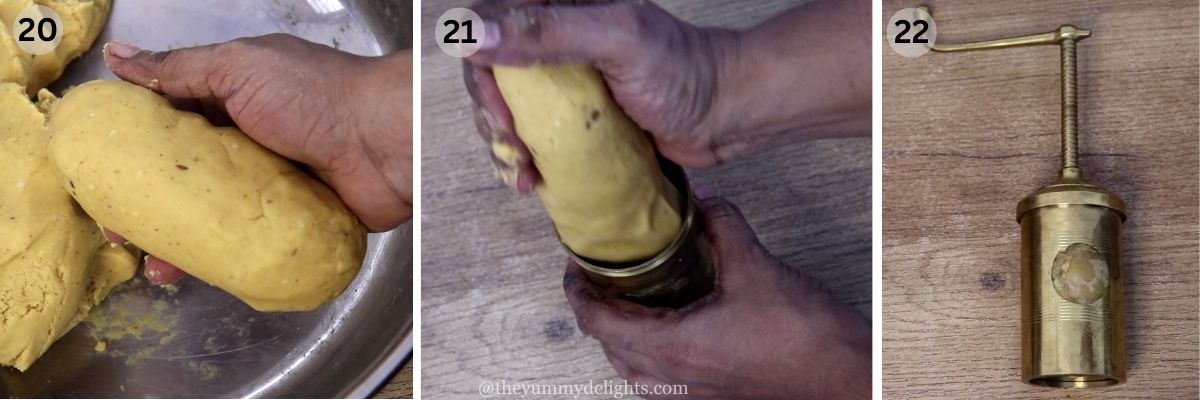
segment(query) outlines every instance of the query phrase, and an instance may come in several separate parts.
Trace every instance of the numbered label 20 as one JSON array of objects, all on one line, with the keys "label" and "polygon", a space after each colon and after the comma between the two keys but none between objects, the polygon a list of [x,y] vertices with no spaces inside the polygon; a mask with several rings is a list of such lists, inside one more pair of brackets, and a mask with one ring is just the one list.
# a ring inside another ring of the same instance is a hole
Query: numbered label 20
[{"label": "numbered label 20", "polygon": [[11,35],[22,50],[33,55],[41,55],[53,52],[61,41],[63,29],[62,19],[52,8],[41,5],[30,5],[22,10],[13,21],[9,21],[12,28]]}]

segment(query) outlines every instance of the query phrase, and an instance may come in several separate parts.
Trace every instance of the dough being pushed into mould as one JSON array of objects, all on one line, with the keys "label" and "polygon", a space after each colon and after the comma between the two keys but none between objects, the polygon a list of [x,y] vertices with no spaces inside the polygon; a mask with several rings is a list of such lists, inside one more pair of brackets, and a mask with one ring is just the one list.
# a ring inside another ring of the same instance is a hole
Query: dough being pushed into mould
[{"label": "dough being pushed into mould", "polygon": [[680,195],[661,171],[652,145],[645,132],[629,119],[611,97],[599,73],[591,67],[580,65],[541,65],[524,68],[494,66],[495,77],[506,103],[511,109],[517,133],[530,150],[542,179],[536,189],[564,244],[577,254],[590,259],[606,262],[636,262],[651,258],[670,245],[681,229]]},{"label": "dough being pushed into mould", "polygon": [[28,99],[23,88],[16,84],[0,83],[0,365],[10,365],[24,371],[60,337],[73,327],[118,284],[131,278],[136,270],[137,257],[123,247],[105,241],[96,223],[84,214],[62,187],[45,154],[49,138],[43,115]]},{"label": "dough being pushed into mould", "polygon": [[366,231],[331,189],[309,176],[287,160],[257,144],[236,127],[215,127],[200,115],[174,109],[165,98],[145,88],[121,81],[102,80],[88,82],[69,91],[55,106],[50,115],[51,142],[49,155],[61,178],[61,185],[69,189],[82,207],[102,225],[127,238],[132,243],[200,279],[229,292],[260,311],[309,311],[340,294],[357,274],[365,254]]},{"label": "dough being pushed into mould", "polygon": [[[102,31],[111,9],[112,0],[0,0],[0,25],[5,33],[0,33],[0,39],[5,39],[4,43],[0,43],[0,82],[11,82],[26,85],[26,92],[31,96],[60,77],[68,64],[88,50]],[[50,53],[35,56],[20,49],[11,38],[13,22],[21,11],[33,4],[47,6],[56,12],[62,20],[62,26],[58,27],[61,40],[58,46]]]}]

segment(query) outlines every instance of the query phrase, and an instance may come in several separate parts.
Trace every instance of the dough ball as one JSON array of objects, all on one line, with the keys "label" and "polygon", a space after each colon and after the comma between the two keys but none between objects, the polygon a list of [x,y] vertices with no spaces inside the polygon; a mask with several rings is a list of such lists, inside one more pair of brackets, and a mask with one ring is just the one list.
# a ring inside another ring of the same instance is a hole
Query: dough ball
[{"label": "dough ball", "polygon": [[136,270],[137,257],[125,248],[105,241],[99,228],[82,210],[62,187],[46,156],[49,135],[43,114],[29,100],[24,89],[15,83],[0,83],[0,365],[10,365],[24,371],[59,338],[73,327],[117,285],[131,278]]}]

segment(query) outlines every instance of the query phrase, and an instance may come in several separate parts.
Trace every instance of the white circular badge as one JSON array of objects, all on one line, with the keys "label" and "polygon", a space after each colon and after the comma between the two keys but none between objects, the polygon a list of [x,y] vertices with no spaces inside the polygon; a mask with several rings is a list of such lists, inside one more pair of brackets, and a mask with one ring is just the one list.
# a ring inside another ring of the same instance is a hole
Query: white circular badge
[{"label": "white circular badge", "polygon": [[459,58],[468,57],[480,49],[487,33],[484,28],[482,18],[472,10],[464,8],[453,8],[443,13],[436,22],[434,36],[439,47],[445,54]]},{"label": "white circular badge", "polygon": [[60,16],[52,9],[46,6],[38,5],[30,5],[22,10],[11,23],[13,37],[20,48],[26,52],[36,55],[41,55],[53,52],[61,41],[64,29]]},{"label": "white circular badge", "polygon": [[937,31],[932,16],[925,10],[918,8],[905,8],[895,13],[888,22],[887,31],[887,38],[890,46],[897,53],[905,57],[914,58],[926,54],[936,42]]}]

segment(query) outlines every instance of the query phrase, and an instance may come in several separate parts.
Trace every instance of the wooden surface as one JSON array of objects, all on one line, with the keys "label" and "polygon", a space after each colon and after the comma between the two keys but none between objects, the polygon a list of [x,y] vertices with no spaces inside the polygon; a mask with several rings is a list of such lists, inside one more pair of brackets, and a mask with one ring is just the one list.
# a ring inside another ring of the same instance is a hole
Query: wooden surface
[{"label": "wooden surface", "polygon": [[[597,342],[580,334],[562,291],[561,282],[566,256],[556,241],[551,223],[535,196],[518,197],[493,177],[486,146],[476,134],[468,99],[461,82],[459,62],[441,53],[432,40],[423,40],[422,181],[422,396],[440,398],[478,398],[478,388],[483,381],[517,384],[583,384],[616,378]],[[780,147],[715,169],[691,172],[694,182],[707,184],[741,207],[766,247],[780,258],[822,280],[839,297],[867,315],[871,315],[870,142],[869,138],[798,143]],[[687,20],[704,25],[746,27],[795,4],[788,1],[761,1],[750,5],[731,2],[665,1],[664,7]],[[427,2],[422,3],[422,37],[430,39],[435,20],[446,9],[466,5],[466,1]]]},{"label": "wooden surface", "polygon": [[375,394],[374,398],[381,399],[402,399],[413,398],[413,371],[412,362],[408,361],[403,367],[391,380],[385,387]]},{"label": "wooden surface", "polygon": [[[953,43],[1049,31],[1067,22],[1094,32],[1078,46],[1081,163],[1085,178],[1120,195],[1128,205],[1123,254],[1127,323],[1128,384],[1112,388],[1083,391],[1040,389],[1020,383],[1020,236],[1014,213],[1016,203],[1025,195],[1055,180],[1059,163],[1059,49],[1054,46],[955,54],[930,54],[913,60],[900,57],[884,45],[884,391],[888,398],[1095,398],[1196,399],[1198,388],[1198,260],[1197,245],[1200,102],[1197,25],[1200,20],[1196,1],[1128,2],[971,2],[932,2],[940,42]],[[897,10],[919,4],[911,1],[885,1],[882,24]]]}]

